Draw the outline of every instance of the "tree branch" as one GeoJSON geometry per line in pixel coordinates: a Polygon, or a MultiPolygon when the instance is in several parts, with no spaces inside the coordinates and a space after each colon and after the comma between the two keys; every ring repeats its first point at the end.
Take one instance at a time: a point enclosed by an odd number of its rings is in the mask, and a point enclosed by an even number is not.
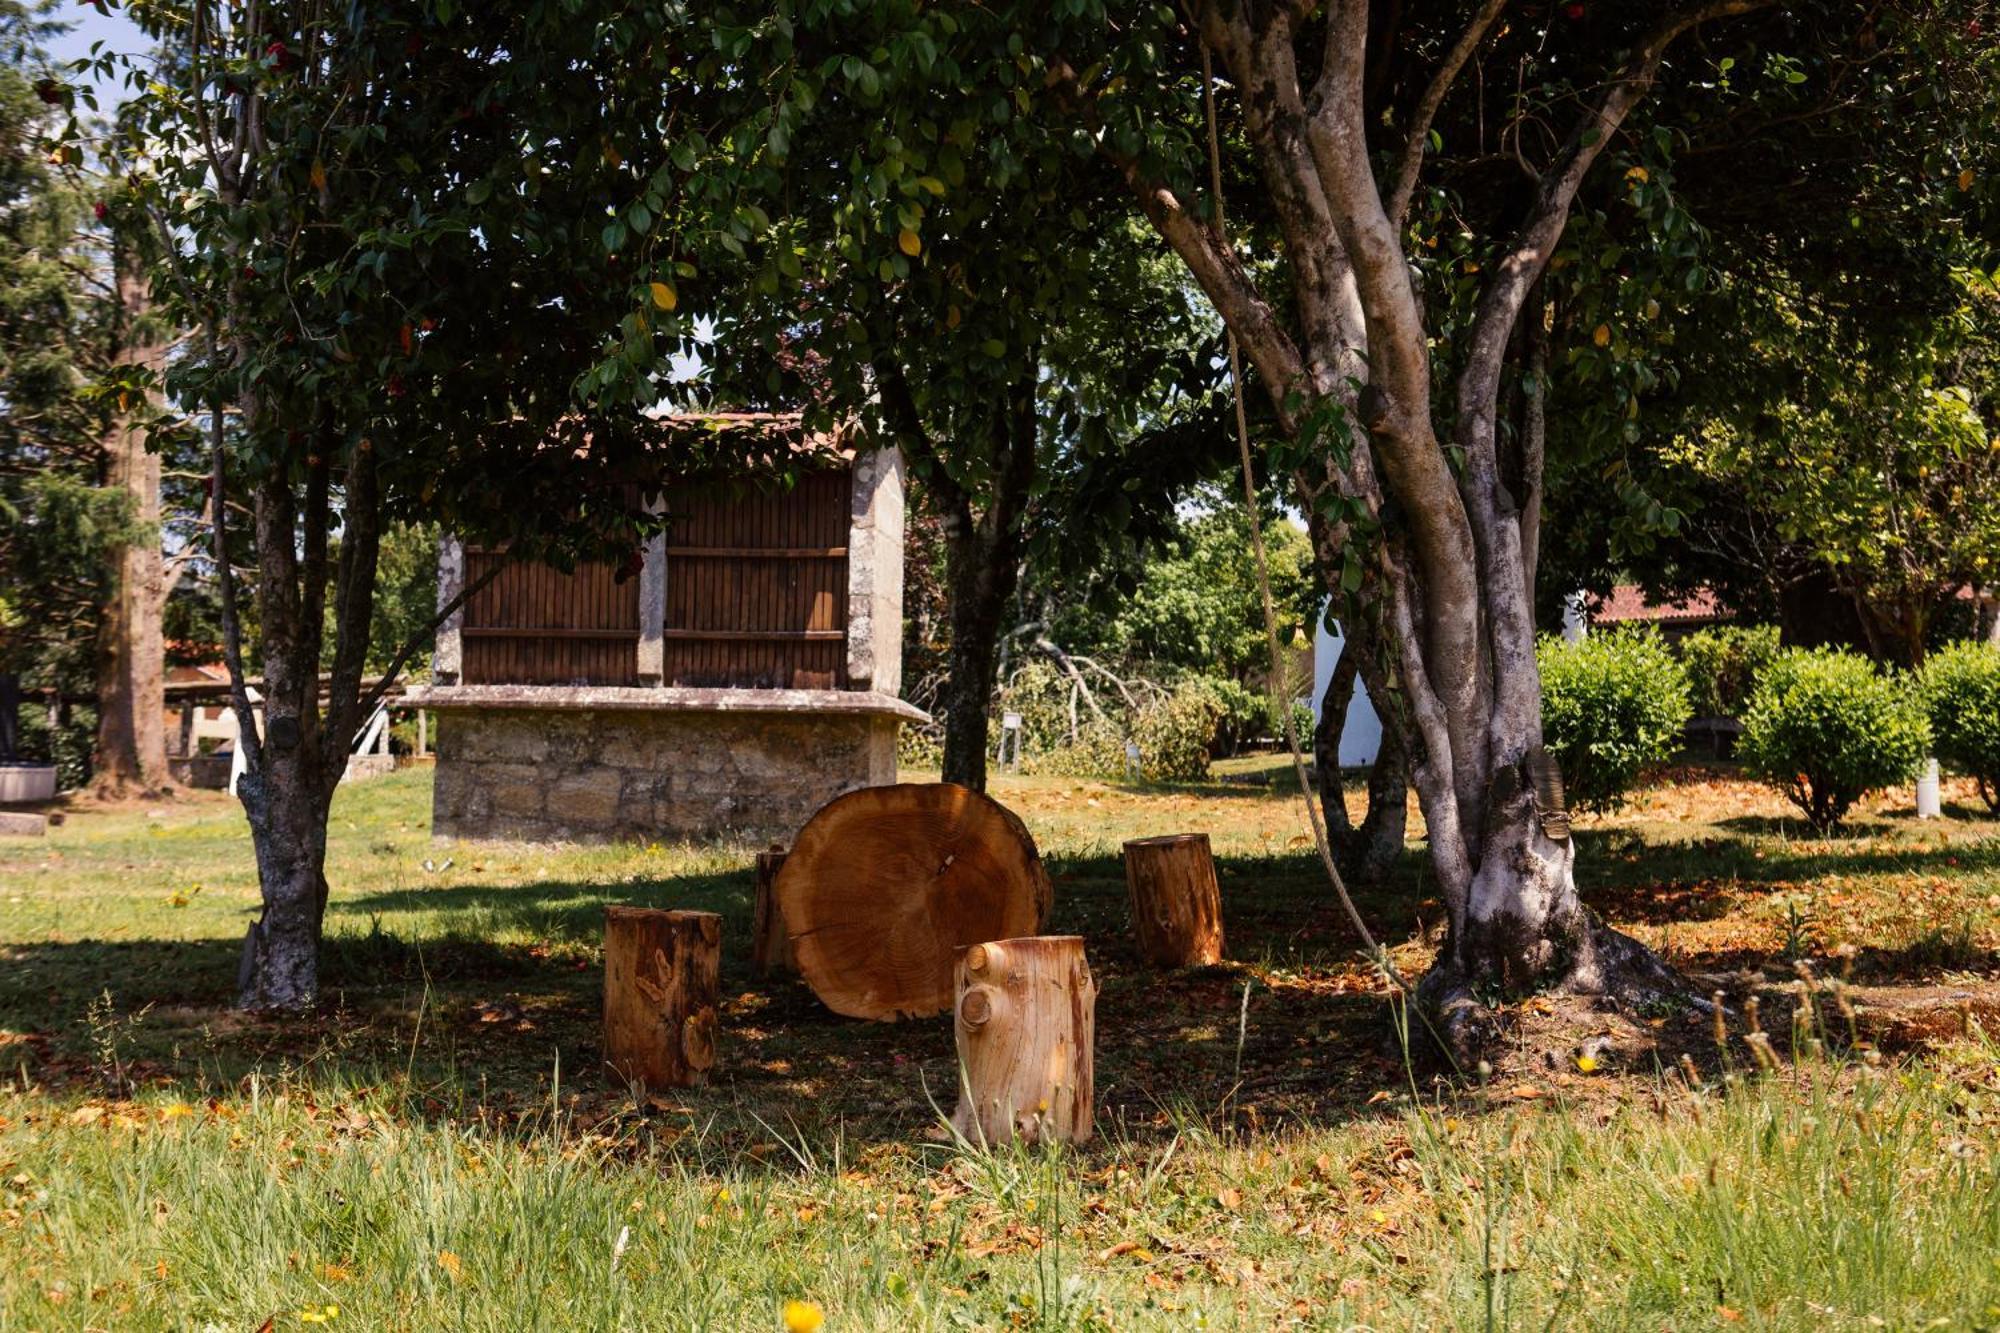
{"type": "Polygon", "coordinates": [[[1486,0],[1433,75],[1416,108],[1394,172],[1387,207],[1388,218],[1398,233],[1404,228],[1423,164],[1430,128],[1455,79],[1507,4],[1507,0],[1486,0]]]}
{"type": "Polygon", "coordinates": [[[490,584],[513,561],[511,556],[493,561],[481,576],[468,584],[436,611],[423,628],[402,643],[374,687],[360,701],[355,714],[357,718],[367,718],[393,686],[404,665],[419,643],[465,605],[469,599],[490,584]]]}
{"type": "MultiPolygon", "coordinates": [[[[255,715],[249,700],[242,655],[240,620],[234,573],[228,559],[226,512],[224,500],[226,419],[220,410],[213,411],[210,486],[213,521],[211,526],[212,554],[218,570],[218,593],[225,662],[230,681],[231,703],[237,717],[239,732],[237,744],[242,747],[246,768],[251,773],[261,772],[262,756],[255,715]]],[[[212,333],[208,342],[211,363],[218,354],[212,333]]]]}

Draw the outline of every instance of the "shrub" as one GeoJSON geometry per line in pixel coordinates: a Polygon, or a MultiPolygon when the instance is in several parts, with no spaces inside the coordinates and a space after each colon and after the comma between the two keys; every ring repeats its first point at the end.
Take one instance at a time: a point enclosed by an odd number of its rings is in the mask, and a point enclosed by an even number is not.
{"type": "Polygon", "coordinates": [[[1134,720],[1133,738],[1140,747],[1142,775],[1149,781],[1181,782],[1206,780],[1210,773],[1210,752],[1218,721],[1223,717],[1224,707],[1208,683],[1198,678],[1180,683],[1165,699],[1141,710],[1134,720]]]}
{"type": "Polygon", "coordinates": [[[2000,647],[1959,642],[1932,656],[1923,671],[1923,692],[1936,756],[1946,765],[1973,778],[1984,801],[1993,812],[2000,815],[2000,647]]]}
{"type": "Polygon", "coordinates": [[[1856,801],[1868,792],[1911,780],[1930,747],[1929,729],[1923,706],[1907,682],[1880,673],[1866,660],[1844,650],[1817,649],[1783,651],[1765,668],[1744,713],[1738,751],[1750,772],[1780,788],[1821,833],[1834,829],[1856,801]]]}
{"type": "Polygon", "coordinates": [[[1538,646],[1545,746],[1560,764],[1568,803],[1575,809],[1604,810],[1615,805],[1646,765],[1671,757],[1690,714],[1686,671],[1654,633],[1610,633],[1593,635],[1573,644],[1548,636],[1538,646]]]}
{"type": "Polygon", "coordinates": [[[1213,736],[1212,753],[1218,757],[1236,753],[1249,741],[1265,733],[1270,726],[1271,714],[1268,697],[1228,677],[1202,676],[1195,677],[1210,694],[1219,711],[1213,736]]]}
{"type": "Polygon", "coordinates": [[[1689,680],[1691,706],[1696,717],[1739,718],[1762,670],[1780,650],[1780,633],[1776,626],[1723,625],[1701,629],[1679,642],[1678,651],[1689,680]]]}

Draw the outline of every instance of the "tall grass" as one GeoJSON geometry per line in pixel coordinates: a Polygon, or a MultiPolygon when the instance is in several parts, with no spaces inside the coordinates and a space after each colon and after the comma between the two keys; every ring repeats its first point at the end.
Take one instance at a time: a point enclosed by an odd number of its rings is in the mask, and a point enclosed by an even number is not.
{"type": "Polygon", "coordinates": [[[233,1100],[193,1108],[163,1100],[67,1107],[19,1090],[0,1102],[0,1328],[255,1328],[273,1314],[282,1329],[335,1305],[341,1328],[772,1329],[788,1297],[819,1301],[833,1329],[1088,1328],[1975,1328],[2000,1326],[2000,1192],[1992,1102],[2000,1054],[1974,1045],[1946,1073],[1816,1064],[1696,1090],[1662,1079],[1649,1102],[1595,1113],[1558,1106],[1483,1113],[1426,1105],[1374,1122],[1239,1138],[1188,1116],[1171,1146],[1120,1139],[1084,1151],[865,1150],[795,1139],[748,1153],[693,1138],[664,1151],[643,1118],[587,1133],[552,1111],[504,1134],[470,1120],[432,1124],[373,1088],[263,1080],[233,1100]]]}

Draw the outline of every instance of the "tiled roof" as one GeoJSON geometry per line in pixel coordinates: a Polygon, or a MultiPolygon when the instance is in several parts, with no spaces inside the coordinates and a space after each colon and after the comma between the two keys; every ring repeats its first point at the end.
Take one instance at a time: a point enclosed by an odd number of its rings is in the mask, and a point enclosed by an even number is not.
{"type": "Polygon", "coordinates": [[[1650,603],[1639,585],[1624,584],[1614,586],[1609,598],[1592,598],[1590,619],[1594,623],[1652,622],[1659,623],[1698,623],[1732,618],[1712,592],[1706,589],[1698,590],[1679,600],[1661,604],[1650,603]]]}

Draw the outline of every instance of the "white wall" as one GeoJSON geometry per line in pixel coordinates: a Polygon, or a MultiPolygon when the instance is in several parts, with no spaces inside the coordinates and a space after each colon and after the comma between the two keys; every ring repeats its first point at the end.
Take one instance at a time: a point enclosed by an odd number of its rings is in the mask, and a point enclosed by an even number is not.
{"type": "MultiPolygon", "coordinates": [[[[1381,723],[1362,683],[1358,679],[1347,712],[1341,740],[1338,763],[1344,767],[1368,765],[1374,763],[1381,739],[1381,723]]],[[[1323,620],[1316,632],[1314,648],[1315,675],[1313,702],[1315,722],[1318,722],[1326,691],[1342,647],[1342,639],[1337,633],[1329,630],[1323,620]]]]}

